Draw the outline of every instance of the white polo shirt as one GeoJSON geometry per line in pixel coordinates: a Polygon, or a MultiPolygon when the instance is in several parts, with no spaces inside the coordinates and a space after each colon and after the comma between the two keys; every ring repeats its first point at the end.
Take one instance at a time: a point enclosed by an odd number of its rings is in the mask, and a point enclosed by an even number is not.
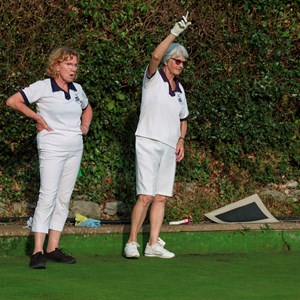
{"type": "Polygon", "coordinates": [[[137,129],[135,135],[144,137],[162,142],[174,148],[176,148],[177,143],[180,136],[180,121],[186,119],[189,114],[184,90],[181,84],[175,78],[176,87],[175,91],[172,91],[170,84],[163,70],[159,69],[151,78],[147,78],[147,69],[145,72],[143,82],[142,97],[140,117],[137,129]]]}
{"type": "Polygon", "coordinates": [[[38,149],[45,150],[66,151],[75,150],[73,151],[81,150],[83,147],[82,133],[80,129],[82,110],[88,106],[88,100],[81,86],[76,83],[69,83],[69,92],[67,93],[59,87],[54,79],[49,78],[47,79],[38,81],[25,88],[20,91],[27,105],[29,104],[36,103],[37,114],[41,115],[48,125],[53,131],[49,132],[45,130],[42,131],[37,134],[37,141],[38,149]]]}

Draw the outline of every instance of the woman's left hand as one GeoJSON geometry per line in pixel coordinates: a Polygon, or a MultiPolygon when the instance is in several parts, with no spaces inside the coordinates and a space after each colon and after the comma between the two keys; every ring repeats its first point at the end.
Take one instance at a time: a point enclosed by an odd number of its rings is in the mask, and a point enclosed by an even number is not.
{"type": "Polygon", "coordinates": [[[89,126],[88,126],[84,124],[82,124],[81,127],[80,125],[81,131],[83,135],[87,135],[87,134],[89,130],[89,126]]]}
{"type": "Polygon", "coordinates": [[[176,154],[177,156],[176,161],[179,162],[184,158],[184,141],[183,139],[179,139],[177,143],[176,150],[176,154]]]}

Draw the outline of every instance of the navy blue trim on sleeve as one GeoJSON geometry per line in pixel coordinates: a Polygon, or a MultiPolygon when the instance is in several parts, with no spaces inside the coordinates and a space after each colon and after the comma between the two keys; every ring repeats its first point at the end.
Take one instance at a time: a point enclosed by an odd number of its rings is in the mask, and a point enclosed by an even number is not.
{"type": "Polygon", "coordinates": [[[189,118],[189,114],[188,116],[182,119],[180,119],[181,123],[183,121],[187,121],[189,118]]]}
{"type": "Polygon", "coordinates": [[[146,78],[149,80],[155,75],[157,71],[156,71],[149,77],[148,78],[147,73],[149,66],[149,64],[146,69],[146,78]]]}
{"type": "Polygon", "coordinates": [[[30,103],[26,95],[23,90],[18,91],[20,92],[23,98],[26,105],[29,106],[30,104],[30,103]]]}

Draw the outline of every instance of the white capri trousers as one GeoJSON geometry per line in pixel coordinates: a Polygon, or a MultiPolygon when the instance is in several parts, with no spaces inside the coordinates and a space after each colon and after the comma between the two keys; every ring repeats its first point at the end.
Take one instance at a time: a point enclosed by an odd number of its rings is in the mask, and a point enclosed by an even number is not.
{"type": "Polygon", "coordinates": [[[75,185],[81,161],[83,150],[75,151],[51,151],[39,150],[40,176],[40,188],[38,201],[33,218],[32,231],[35,232],[48,233],[49,229],[57,231],[63,231],[64,225],[68,216],[70,199],[75,185]]]}
{"type": "Polygon", "coordinates": [[[144,195],[162,195],[171,197],[173,194],[173,190],[176,167],[176,150],[173,148],[159,141],[137,136],[136,137],[136,183],[137,195],[143,194],[144,195]]]}

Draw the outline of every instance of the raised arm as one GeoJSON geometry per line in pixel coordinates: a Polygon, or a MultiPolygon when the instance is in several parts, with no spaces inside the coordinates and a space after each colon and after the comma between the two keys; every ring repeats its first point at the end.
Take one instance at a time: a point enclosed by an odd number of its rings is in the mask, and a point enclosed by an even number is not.
{"type": "Polygon", "coordinates": [[[147,77],[150,78],[156,71],[162,59],[164,54],[169,46],[169,45],[192,23],[187,20],[189,12],[187,12],[186,16],[183,16],[181,20],[175,24],[171,31],[171,33],[158,45],[152,54],[152,55],[147,71],[147,77]]]}

